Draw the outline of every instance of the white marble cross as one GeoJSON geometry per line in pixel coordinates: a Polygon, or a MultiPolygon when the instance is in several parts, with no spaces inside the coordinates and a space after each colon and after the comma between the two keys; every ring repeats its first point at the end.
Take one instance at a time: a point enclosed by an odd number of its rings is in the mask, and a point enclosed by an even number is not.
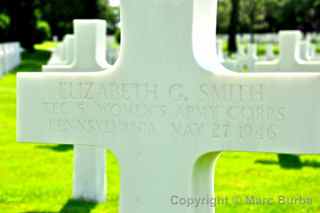
{"type": "Polygon", "coordinates": [[[316,55],[317,55],[316,50],[316,45],[314,44],[313,43],[314,38],[316,41],[316,33],[315,35],[311,34],[307,34],[306,39],[305,37],[305,41],[309,44],[308,53],[309,57],[310,55],[311,60],[319,60],[316,55]]]}
{"type": "MultiPolygon", "coordinates": [[[[54,51],[52,56],[51,57],[52,59],[54,54],[57,58],[56,60],[57,60],[56,64],[64,64],[63,63],[64,60],[65,62],[66,54],[66,48],[67,38],[66,40],[67,35],[65,35],[61,43],[59,43],[57,47],[54,51]]],[[[50,62],[52,63],[50,64],[55,64],[55,63],[50,62]]]]}
{"type": "Polygon", "coordinates": [[[11,70],[16,66],[15,63],[15,54],[14,49],[12,43],[4,43],[3,46],[4,44],[5,60],[5,72],[7,73],[11,70]]]}
{"type": "Polygon", "coordinates": [[[302,33],[299,31],[281,31],[279,34],[279,44],[280,54],[278,59],[271,61],[267,61],[259,62],[255,63],[254,72],[309,72],[320,72],[320,61],[308,61],[304,60],[300,57],[301,53],[300,49],[301,47],[302,33]]]}
{"type": "Polygon", "coordinates": [[[239,57],[237,59],[237,70],[244,71],[248,71],[250,72],[254,70],[255,63],[258,61],[257,50],[256,44],[250,44],[252,43],[248,44],[247,49],[245,53],[241,53],[239,57]]]}
{"type": "Polygon", "coordinates": [[[209,0],[196,1],[188,0],[140,0],[139,4],[131,0],[121,0],[121,16],[123,31],[120,56],[116,64],[106,71],[89,73],[81,72],[19,73],[17,83],[17,140],[23,142],[56,143],[62,142],[79,145],[107,147],[113,151],[118,158],[121,169],[120,213],[146,213],[155,212],[164,213],[211,213],[213,207],[205,202],[193,209],[178,202],[179,198],[208,198],[214,191],[212,169],[220,152],[231,151],[320,154],[320,95],[316,91],[320,91],[320,74],[312,73],[237,73],[226,70],[219,62],[216,53],[215,33],[217,1],[209,0]]]}
{"type": "Polygon", "coordinates": [[[246,49],[244,45],[239,45],[237,55],[237,59],[245,56],[246,54],[246,49]]]}
{"type": "Polygon", "coordinates": [[[4,43],[5,59],[5,72],[8,73],[14,66],[14,51],[12,47],[11,43],[4,43]]]}
{"type": "MultiPolygon", "coordinates": [[[[76,20],[74,23],[74,29],[75,35],[66,35],[64,43],[65,55],[65,59],[58,64],[49,64],[43,67],[44,72],[56,71],[57,72],[74,72],[85,71],[89,72],[101,70],[102,71],[108,68],[107,62],[102,60],[106,51],[106,36],[105,38],[106,25],[105,21],[99,20],[76,20]],[[73,53],[81,53],[81,57],[78,55],[73,53]],[[78,64],[80,60],[84,60],[79,64],[78,64]]],[[[106,179],[105,154],[105,149],[100,147],[81,145],[74,145],[74,168],[73,199],[80,199],[101,202],[105,200],[106,179]]],[[[60,58],[56,54],[55,58],[60,58]]],[[[56,60],[57,63],[60,60],[56,60]]]]}
{"type": "Polygon", "coordinates": [[[301,41],[300,48],[300,57],[302,60],[309,61],[311,60],[310,52],[309,48],[310,50],[310,44],[306,39],[305,41],[301,41]]]}
{"type": "Polygon", "coordinates": [[[58,67],[58,68],[62,66],[63,67],[66,65],[70,65],[72,64],[74,59],[75,45],[74,46],[75,40],[75,36],[72,34],[66,34],[62,42],[54,49],[53,48],[52,53],[48,62],[46,65],[42,66],[43,71],[50,71],[54,68],[58,67]]]}
{"type": "MultiPolygon", "coordinates": [[[[248,62],[248,56],[246,52],[245,46],[241,45],[239,45],[237,53],[235,56],[235,58],[229,57],[224,58],[223,55],[223,51],[222,47],[223,42],[222,40],[217,42],[217,54],[219,62],[220,63],[226,68],[233,71],[237,72],[241,72],[245,70],[247,66],[246,67],[246,62],[248,62]]],[[[241,38],[243,37],[239,37],[237,38],[241,38]]]]}
{"type": "Polygon", "coordinates": [[[275,56],[273,50],[273,43],[269,43],[268,45],[267,43],[266,50],[265,58],[268,62],[270,60],[274,60],[275,58],[275,56]]]}
{"type": "Polygon", "coordinates": [[[23,49],[20,44],[20,42],[16,42],[14,43],[15,49],[15,60],[16,64],[14,65],[19,66],[21,63],[21,55],[24,50],[23,49]]]}
{"type": "Polygon", "coordinates": [[[311,41],[310,42],[310,37],[308,36],[305,40],[301,41],[301,50],[300,48],[301,54],[300,58],[307,61],[316,60],[317,60],[315,56],[315,48],[311,41]]]}
{"type": "Polygon", "coordinates": [[[74,36],[70,34],[67,34],[64,38],[62,42],[57,47],[53,52],[49,60],[48,65],[62,65],[71,64],[73,59],[74,51],[74,36]]]}
{"type": "Polygon", "coordinates": [[[18,66],[21,62],[21,54],[22,50],[19,42],[7,42],[9,43],[4,43],[0,44],[0,75],[3,74],[7,73],[11,70],[18,66]]]}

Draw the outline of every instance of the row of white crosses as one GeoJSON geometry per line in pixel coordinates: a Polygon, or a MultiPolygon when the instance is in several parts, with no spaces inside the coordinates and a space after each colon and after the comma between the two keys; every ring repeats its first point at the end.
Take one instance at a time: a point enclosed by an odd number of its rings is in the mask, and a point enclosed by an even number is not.
{"type": "Polygon", "coordinates": [[[239,66],[248,65],[250,72],[295,72],[293,71],[302,72],[320,72],[320,61],[311,61],[313,57],[311,54],[311,42],[307,39],[303,41],[302,38],[302,33],[299,31],[281,31],[279,35],[279,43],[280,55],[279,59],[275,59],[272,61],[262,62],[257,60],[255,45],[251,46],[254,51],[248,51],[247,57],[243,57],[248,60],[243,62],[245,63],[238,62],[239,66]]]}
{"type": "Polygon", "coordinates": [[[239,50],[239,55],[236,62],[234,62],[238,67],[234,68],[242,71],[245,66],[250,72],[292,72],[296,70],[302,72],[310,72],[318,70],[320,71],[320,61],[318,62],[314,61],[310,63],[308,62],[312,60],[311,47],[311,42],[307,39],[303,41],[302,38],[302,33],[299,31],[282,31],[279,36],[280,38],[280,55],[279,59],[272,60],[273,56],[273,44],[267,46],[267,58],[270,59],[266,62],[259,62],[256,52],[256,44],[249,44],[247,53],[243,50],[243,46],[239,50]]]}
{"type": "MultiPolygon", "coordinates": [[[[259,43],[276,43],[278,39],[278,35],[275,33],[266,33],[264,34],[255,34],[254,36],[254,40],[259,43]]],[[[247,43],[251,41],[252,35],[250,34],[238,34],[236,38],[239,43],[247,43]]],[[[227,39],[227,36],[225,36],[225,39],[227,39]]]]}
{"type": "MultiPolygon", "coordinates": [[[[277,34],[263,34],[260,41],[258,35],[255,35],[255,39],[257,43],[265,43],[266,45],[266,50],[265,55],[259,57],[259,60],[264,60],[269,61],[275,59],[276,57],[274,53],[274,44],[279,42],[279,38],[277,34]],[[271,36],[274,39],[270,39],[271,36]]],[[[301,40],[301,58],[304,60],[318,60],[319,58],[316,53],[316,48],[314,44],[312,44],[312,37],[309,33],[304,40],[301,40]]],[[[225,37],[220,36],[220,38],[217,43],[218,55],[222,62],[226,63],[227,65],[232,66],[229,64],[236,63],[236,60],[231,60],[227,57],[226,56],[223,51],[223,45],[227,38],[225,37]]],[[[243,57],[247,55],[248,58],[248,52],[250,52],[250,48],[252,48],[253,49],[257,47],[250,47],[257,45],[249,43],[248,46],[248,51],[246,52],[244,47],[242,44],[239,48],[239,51],[237,56],[243,57]]],[[[239,45],[243,43],[243,41],[239,41],[239,45]]],[[[255,55],[250,57],[256,57],[256,52],[255,55]]],[[[245,42],[248,43],[249,41],[245,42]]]]}
{"type": "MultiPolygon", "coordinates": [[[[249,44],[246,51],[245,46],[239,46],[239,49],[235,59],[224,59],[223,55],[223,51],[221,48],[221,41],[219,41],[218,44],[218,55],[220,63],[224,65],[227,68],[234,71],[249,71],[253,70],[254,66],[254,65],[258,60],[256,45],[254,44],[249,44]]],[[[272,57],[269,51],[267,51],[267,55],[266,58],[270,58],[272,57]]]]}
{"type": "Polygon", "coordinates": [[[308,48],[306,47],[307,43],[305,42],[301,43],[302,39],[302,33],[299,31],[281,31],[279,35],[279,58],[271,61],[256,61],[251,71],[254,72],[320,72],[320,61],[311,60],[308,54],[308,48]]]}
{"type": "Polygon", "coordinates": [[[309,36],[307,36],[307,38],[305,40],[301,41],[300,51],[301,53],[301,59],[308,61],[313,60],[317,60],[320,58],[317,58],[316,49],[315,45],[313,45],[311,41],[311,37],[309,36]]]}
{"type": "MultiPolygon", "coordinates": [[[[104,70],[105,53],[99,44],[93,54],[87,55],[88,47],[75,36],[76,50],[74,64],[63,72],[58,67],[55,72],[35,73],[19,73],[17,83],[17,140],[23,142],[62,143],[80,146],[107,148],[114,152],[120,162],[121,172],[120,213],[147,213],[151,212],[182,213],[211,213],[213,206],[204,204],[195,208],[191,208],[179,202],[179,198],[208,198],[214,190],[212,169],[222,151],[234,151],[284,153],[301,154],[299,153],[320,154],[320,116],[319,112],[320,96],[315,91],[320,90],[320,73],[291,72],[293,73],[238,73],[227,70],[221,65],[215,52],[215,33],[217,10],[217,1],[207,0],[198,1],[140,0],[139,4],[130,0],[121,0],[121,18],[123,29],[120,57],[114,66],[104,70]],[[97,65],[93,69],[92,60],[97,65]],[[102,72],[79,72],[82,71],[98,71],[102,72]]],[[[77,29],[91,34],[91,22],[82,26],[77,29]]]]}
{"type": "MultiPolygon", "coordinates": [[[[307,61],[318,60],[316,52],[316,48],[314,44],[312,43],[311,38],[308,34],[304,40],[302,40],[302,32],[298,31],[290,31],[286,33],[299,34],[301,34],[297,37],[301,38],[297,42],[301,44],[299,45],[300,51],[300,58],[303,60],[307,61]]],[[[271,43],[268,43],[267,46],[265,58],[265,60],[269,61],[274,59],[276,58],[274,52],[273,47],[275,46],[271,43]]],[[[286,34],[283,30],[282,35],[285,36],[286,36],[286,34]]],[[[282,41],[285,39],[281,39],[282,41]]]]}
{"type": "Polygon", "coordinates": [[[21,55],[22,49],[19,42],[9,42],[7,43],[0,43],[0,76],[5,74],[9,72],[11,70],[20,65],[21,61],[21,55]]]}
{"type": "MultiPolygon", "coordinates": [[[[221,60],[223,65],[232,70],[239,70],[241,71],[246,70],[250,72],[266,72],[268,67],[273,71],[277,70],[280,72],[287,70],[292,71],[297,68],[296,65],[301,62],[304,69],[304,65],[307,66],[306,70],[309,71],[311,66],[313,70],[317,70],[320,63],[315,60],[311,50],[312,49],[311,44],[309,40],[302,40],[302,33],[299,31],[281,31],[279,34],[279,44],[280,54],[278,60],[275,56],[273,52],[273,44],[268,44],[266,49],[266,53],[265,60],[259,60],[257,53],[257,49],[256,44],[249,44],[247,48],[247,52],[245,52],[244,47],[240,46],[238,55],[236,59],[232,60],[221,60]],[[280,66],[275,70],[274,67],[270,67],[271,65],[280,66]]],[[[297,69],[301,72],[301,66],[297,69]]]]}

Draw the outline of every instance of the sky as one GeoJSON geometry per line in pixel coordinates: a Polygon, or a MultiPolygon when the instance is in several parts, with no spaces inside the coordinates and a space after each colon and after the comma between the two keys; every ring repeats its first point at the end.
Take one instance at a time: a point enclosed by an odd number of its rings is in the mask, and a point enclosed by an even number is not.
{"type": "Polygon", "coordinates": [[[109,0],[109,4],[112,6],[119,6],[120,2],[120,0],[109,0]]]}

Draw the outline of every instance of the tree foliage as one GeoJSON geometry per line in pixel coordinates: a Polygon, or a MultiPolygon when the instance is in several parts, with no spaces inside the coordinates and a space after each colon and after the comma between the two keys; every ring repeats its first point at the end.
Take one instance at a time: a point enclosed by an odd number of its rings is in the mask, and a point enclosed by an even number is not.
{"type": "Polygon", "coordinates": [[[297,29],[306,32],[320,32],[320,0],[244,0],[220,0],[218,10],[218,33],[229,33],[229,50],[234,51],[236,42],[235,41],[234,30],[237,33],[253,33],[276,32],[286,29],[297,29]],[[233,10],[236,6],[237,10],[233,10]]]}
{"type": "Polygon", "coordinates": [[[28,50],[33,50],[33,47],[36,42],[40,42],[52,35],[57,35],[60,39],[67,33],[72,33],[73,19],[106,19],[108,22],[108,32],[113,34],[116,30],[116,27],[119,21],[119,9],[110,7],[105,0],[67,0],[69,1],[61,0],[2,0],[0,11],[0,41],[10,41],[8,40],[20,41],[23,47],[28,50]]]}
{"type": "Polygon", "coordinates": [[[81,0],[81,3],[77,0],[67,0],[69,1],[61,0],[47,0],[43,7],[43,19],[47,20],[52,28],[52,32],[57,35],[61,38],[67,33],[72,33],[72,23],[74,19],[105,19],[108,21],[108,25],[111,32],[114,32],[115,26],[118,21],[118,14],[115,9],[112,8],[107,5],[106,1],[100,0],[81,0]]]}
{"type": "MultiPolygon", "coordinates": [[[[93,19],[98,18],[107,20],[108,24],[108,33],[113,34],[117,31],[117,27],[120,13],[119,8],[109,6],[106,0],[37,0],[1,0],[0,15],[0,41],[9,40],[19,40],[25,48],[32,49],[34,43],[39,41],[39,38],[44,39],[51,35],[46,32],[52,32],[52,35],[57,35],[60,39],[67,33],[72,33],[72,21],[75,19],[93,19]]],[[[232,50],[236,49],[235,44],[235,33],[251,33],[276,32],[285,29],[298,29],[304,32],[315,32],[320,31],[320,0],[219,0],[218,15],[218,33],[228,33],[232,36],[230,48],[232,50]]]]}
{"type": "MultiPolygon", "coordinates": [[[[252,31],[256,33],[271,32],[276,32],[285,29],[298,29],[304,32],[311,32],[320,31],[320,0],[248,0],[239,0],[239,24],[237,28],[238,33],[248,33],[252,31]],[[254,20],[254,23],[251,21],[254,20]]],[[[219,0],[218,29],[218,33],[227,33],[229,28],[230,18],[230,13],[232,6],[234,0],[219,0]]]]}

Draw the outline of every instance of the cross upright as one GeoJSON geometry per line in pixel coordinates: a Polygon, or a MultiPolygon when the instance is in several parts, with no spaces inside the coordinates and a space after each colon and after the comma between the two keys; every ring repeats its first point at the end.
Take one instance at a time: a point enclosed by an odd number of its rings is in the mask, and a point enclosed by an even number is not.
{"type": "Polygon", "coordinates": [[[320,72],[320,61],[307,61],[300,57],[301,55],[301,47],[302,33],[299,31],[281,31],[279,34],[279,44],[280,54],[278,59],[272,61],[256,62],[254,67],[254,72],[313,72],[320,72]]]}
{"type": "MultiPolygon", "coordinates": [[[[67,35],[65,39],[65,59],[59,64],[50,64],[43,66],[43,72],[83,72],[102,71],[108,68],[109,65],[104,60],[106,52],[106,38],[105,33],[106,29],[106,25],[105,21],[99,20],[74,20],[74,27],[75,35],[67,35]],[[80,60],[83,60],[80,65],[79,62],[80,60]]],[[[91,201],[101,202],[105,200],[106,179],[105,172],[105,152],[104,148],[85,145],[74,145],[74,161],[73,194],[73,198],[91,201]]]]}
{"type": "Polygon", "coordinates": [[[17,86],[18,108],[17,140],[23,142],[56,143],[63,141],[71,144],[106,147],[114,152],[120,162],[121,172],[120,213],[148,213],[152,212],[181,213],[211,213],[213,207],[205,204],[194,208],[177,204],[177,199],[193,197],[206,198],[212,194],[214,187],[212,169],[220,153],[224,151],[266,152],[285,153],[320,153],[319,111],[320,97],[315,91],[320,90],[320,74],[312,73],[237,73],[226,70],[217,60],[215,34],[217,1],[209,0],[196,1],[190,0],[140,0],[139,4],[131,0],[121,0],[122,40],[120,57],[116,64],[106,71],[89,73],[83,72],[75,72],[19,73],[17,86]],[[53,111],[51,105],[56,106],[53,111]]]}

